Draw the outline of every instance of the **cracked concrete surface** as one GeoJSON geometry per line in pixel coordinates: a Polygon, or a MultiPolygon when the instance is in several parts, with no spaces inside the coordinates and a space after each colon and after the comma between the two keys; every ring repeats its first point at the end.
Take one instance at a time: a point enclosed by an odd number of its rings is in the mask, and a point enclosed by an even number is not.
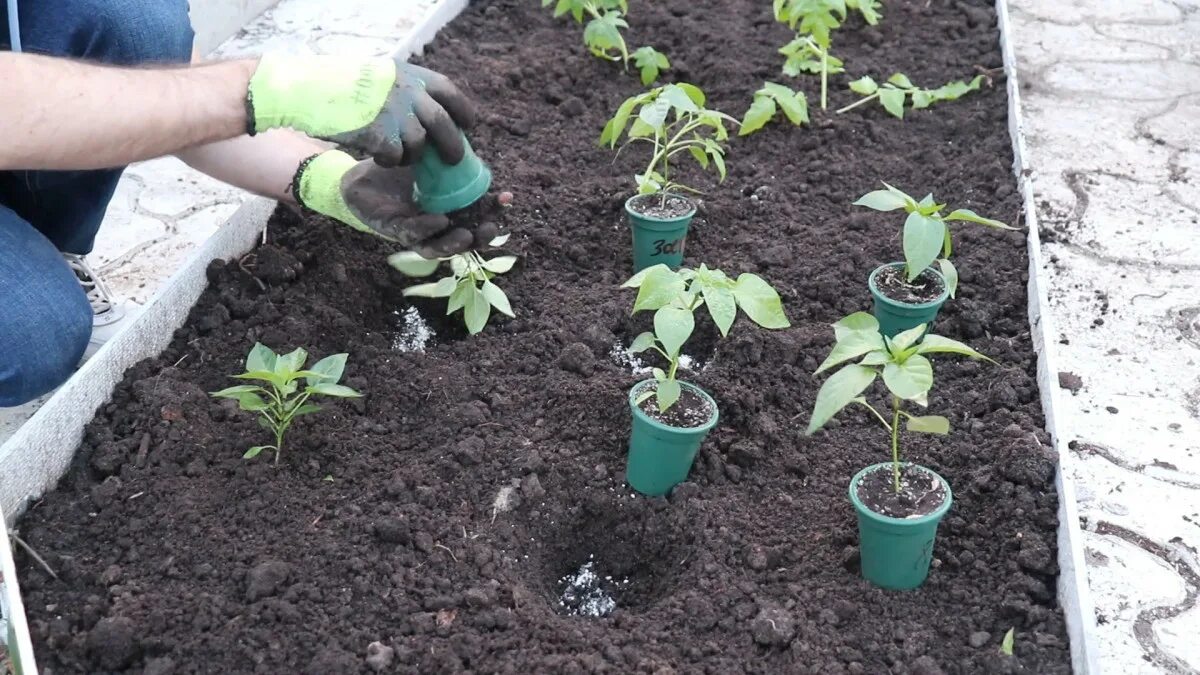
{"type": "Polygon", "coordinates": [[[1200,265],[1200,12],[1200,0],[1009,0],[1028,150],[1045,264],[1038,277],[1047,290],[1056,327],[1062,386],[1070,387],[1057,414],[1058,433],[1069,443],[1086,547],[1086,572],[1096,609],[1100,664],[1107,673],[1200,673],[1200,564],[1200,304],[1196,280],[1200,265]]]}
{"type": "MultiPolygon", "coordinates": [[[[245,201],[246,193],[190,169],[180,161],[171,157],[139,163],[125,170],[89,258],[116,294],[144,305],[198,248],[245,201]]],[[[336,4],[323,0],[282,0],[216,49],[210,57],[226,59],[253,56],[272,50],[294,53],[365,55],[390,55],[400,37],[405,36],[437,0],[342,0],[336,4]]],[[[0,409],[0,445],[36,412],[47,396],[19,408],[0,409]]]]}

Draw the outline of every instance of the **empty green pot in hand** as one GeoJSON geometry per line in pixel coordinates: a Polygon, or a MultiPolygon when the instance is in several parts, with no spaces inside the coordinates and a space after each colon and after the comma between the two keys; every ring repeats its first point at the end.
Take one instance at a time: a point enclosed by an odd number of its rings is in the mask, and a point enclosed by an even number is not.
{"type": "Polygon", "coordinates": [[[914,518],[896,518],[883,515],[870,510],[858,497],[856,487],[867,474],[877,470],[892,471],[892,463],[881,463],[864,468],[854,476],[849,488],[849,495],[857,514],[860,543],[861,568],[863,577],[875,585],[892,590],[907,590],[919,587],[927,578],[939,523],[951,506],[952,496],[949,484],[940,475],[924,467],[917,467],[939,480],[945,490],[945,500],[934,512],[914,518]]]}
{"type": "Polygon", "coordinates": [[[474,152],[468,139],[463,135],[464,157],[459,163],[447,166],[433,145],[427,147],[414,167],[414,201],[425,213],[444,214],[470,206],[487,192],[491,185],[492,177],[491,171],[474,152]]]}

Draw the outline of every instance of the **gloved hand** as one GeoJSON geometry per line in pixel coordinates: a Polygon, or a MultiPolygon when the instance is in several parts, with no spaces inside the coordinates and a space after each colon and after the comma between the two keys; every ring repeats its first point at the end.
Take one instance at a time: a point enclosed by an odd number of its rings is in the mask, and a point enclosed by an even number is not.
{"type": "Polygon", "coordinates": [[[369,160],[358,161],[340,150],[328,150],[305,161],[300,167],[293,182],[293,193],[301,205],[338,220],[358,230],[395,241],[429,259],[453,255],[481,245],[495,236],[495,226],[488,232],[453,226],[447,215],[422,213],[413,202],[413,176],[409,167],[384,168],[369,160]]]}
{"type": "Polygon", "coordinates": [[[282,126],[370,154],[381,166],[396,166],[415,162],[430,142],[448,165],[457,164],[463,157],[463,145],[460,131],[473,125],[476,112],[470,102],[449,79],[435,72],[387,57],[358,57],[270,54],[263,56],[250,81],[247,97],[248,130],[251,134],[282,126]]]}

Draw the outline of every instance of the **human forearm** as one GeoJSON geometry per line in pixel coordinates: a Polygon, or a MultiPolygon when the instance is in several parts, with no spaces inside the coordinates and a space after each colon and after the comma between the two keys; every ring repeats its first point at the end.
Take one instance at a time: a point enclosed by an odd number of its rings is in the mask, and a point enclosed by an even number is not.
{"type": "Polygon", "coordinates": [[[329,145],[288,130],[273,130],[253,137],[245,136],[190,148],[176,153],[178,157],[195,169],[224,182],[272,199],[294,203],[295,199],[290,190],[291,183],[301,162],[310,157],[327,149],[329,145]]]}
{"type": "Polygon", "coordinates": [[[250,60],[224,62],[189,68],[136,69],[106,67],[41,56],[0,52],[0,82],[4,82],[5,102],[0,108],[0,128],[5,130],[6,141],[0,145],[0,169],[90,169],[116,166],[173,153],[189,147],[239,136],[246,132],[246,90],[257,62],[250,60]]]}

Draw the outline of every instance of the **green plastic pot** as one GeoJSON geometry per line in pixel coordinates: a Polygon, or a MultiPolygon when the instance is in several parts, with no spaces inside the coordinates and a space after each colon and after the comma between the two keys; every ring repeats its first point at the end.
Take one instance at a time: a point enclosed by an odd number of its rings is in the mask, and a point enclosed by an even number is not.
{"type": "Polygon", "coordinates": [[[653,419],[644,413],[634,400],[642,388],[655,380],[646,380],[634,386],[629,392],[628,401],[633,417],[630,443],[628,447],[626,480],[636,491],[649,496],[662,496],[668,494],[673,487],[686,480],[697,453],[705,438],[718,421],[719,413],[715,402],[710,395],[698,387],[684,382],[679,383],[685,388],[699,395],[712,405],[713,413],[710,419],[702,426],[687,428],[673,427],[653,419]]]}
{"type": "Polygon", "coordinates": [[[631,208],[631,203],[641,195],[629,198],[625,203],[625,209],[633,234],[634,273],[653,265],[665,264],[674,270],[682,264],[688,230],[696,210],[694,201],[689,212],[679,217],[667,219],[653,217],[638,213],[631,208]]]}
{"type": "Polygon", "coordinates": [[[474,152],[464,134],[464,158],[456,165],[447,165],[433,146],[428,146],[414,168],[414,201],[427,213],[443,214],[470,206],[487,192],[491,185],[492,175],[490,170],[474,152]]]}
{"type": "Polygon", "coordinates": [[[938,479],[945,488],[946,500],[932,513],[916,518],[904,519],[885,516],[872,511],[858,499],[856,486],[868,473],[879,470],[892,471],[892,463],[881,463],[864,468],[854,476],[849,488],[849,497],[857,512],[860,541],[861,568],[863,577],[875,585],[892,590],[907,590],[919,587],[927,578],[939,522],[951,506],[952,494],[948,482],[935,472],[924,467],[909,465],[927,472],[938,479]]]}
{"type": "Polygon", "coordinates": [[[897,262],[883,265],[873,270],[868,279],[868,285],[874,300],[874,315],[880,325],[880,332],[889,337],[923,324],[932,324],[942,306],[949,296],[948,288],[941,273],[935,269],[929,268],[942,281],[943,289],[939,297],[931,302],[917,304],[901,302],[885,296],[876,285],[876,276],[887,267],[903,267],[905,263],[897,262]]]}

